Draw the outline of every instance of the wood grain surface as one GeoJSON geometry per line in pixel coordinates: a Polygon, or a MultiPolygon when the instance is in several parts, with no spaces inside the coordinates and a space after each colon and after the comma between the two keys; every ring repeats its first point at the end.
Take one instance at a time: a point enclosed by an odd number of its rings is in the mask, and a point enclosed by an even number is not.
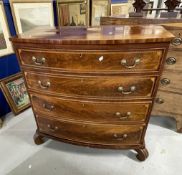
{"type": "Polygon", "coordinates": [[[120,98],[118,99],[127,98],[151,98],[155,85],[156,77],[152,76],[145,76],[147,77],[141,76],[69,76],[61,75],[63,76],[52,74],[38,74],[35,72],[25,72],[25,77],[27,82],[28,88],[33,90],[60,95],[71,96],[83,96],[87,98],[120,98]],[[134,91],[130,91],[132,87],[136,87],[134,91]],[[123,92],[118,89],[123,86],[123,92]],[[46,87],[49,82],[50,86],[46,88],[46,87]]]}
{"type": "Polygon", "coordinates": [[[182,80],[181,78],[182,76],[182,35],[181,37],[182,31],[182,19],[163,19],[157,18],[159,19],[153,18],[154,19],[142,18],[131,18],[123,17],[125,18],[117,17],[102,17],[101,20],[101,24],[104,25],[132,25],[145,24],[143,25],[156,24],[161,25],[175,36],[175,37],[171,42],[168,54],[166,58],[166,62],[164,66],[164,71],[160,81],[163,81],[165,77],[169,82],[169,84],[162,85],[160,82],[159,92],[158,90],[156,100],[160,99],[161,100],[165,102],[161,104],[159,104],[155,103],[155,105],[152,111],[152,114],[158,116],[156,115],[163,116],[172,117],[176,120],[177,124],[177,131],[182,133],[182,109],[181,102],[182,96],[181,98],[182,92],[181,84],[182,80]],[[170,58],[174,62],[169,62],[170,58]]]}
{"type": "Polygon", "coordinates": [[[159,89],[160,90],[171,92],[178,93],[176,94],[181,94],[182,96],[182,88],[181,84],[182,80],[182,76],[180,76],[180,72],[178,75],[176,72],[171,72],[167,70],[166,69],[163,73],[163,74],[161,78],[159,89]],[[169,84],[164,84],[162,83],[164,79],[168,79],[170,81],[169,84]]]}
{"type": "Polygon", "coordinates": [[[42,95],[34,93],[32,94],[31,92],[31,97],[33,106],[36,113],[40,113],[44,115],[51,115],[62,119],[76,121],[80,121],[84,122],[84,121],[96,123],[103,123],[112,124],[110,123],[120,124],[128,122],[145,122],[147,117],[148,111],[152,104],[152,101],[134,102],[116,102],[104,101],[100,102],[100,101],[77,100],[72,100],[61,97],[60,98],[52,96],[42,95]]]}
{"type": "Polygon", "coordinates": [[[156,94],[166,57],[170,41],[175,37],[162,27],[151,25],[146,26],[107,26],[95,28],[71,28],[67,27],[58,29],[40,28],[11,38],[23,72],[30,97],[36,122],[38,127],[34,137],[35,144],[39,144],[43,142],[43,137],[48,137],[69,143],[102,148],[114,148],[135,149],[138,153],[138,159],[144,156],[147,159],[147,152],[144,139],[154,99],[156,94]]]}
{"type": "Polygon", "coordinates": [[[140,143],[141,141],[141,137],[143,129],[143,125],[103,125],[95,124],[79,123],[73,122],[75,123],[60,120],[56,120],[52,118],[45,117],[37,115],[36,117],[37,117],[39,128],[40,131],[47,134],[52,135],[56,137],[60,137],[65,139],[83,142],[90,143],[102,144],[111,145],[119,145],[123,144],[124,145],[129,144],[127,145],[135,144],[135,145],[140,143]]]}
{"type": "Polygon", "coordinates": [[[23,42],[24,43],[39,43],[50,44],[69,45],[67,44],[74,45],[82,44],[89,45],[96,44],[100,45],[105,44],[112,44],[135,43],[142,43],[169,42],[174,36],[162,27],[153,25],[145,26],[114,26],[92,27],[88,28],[78,27],[73,27],[75,28],[70,27],[52,28],[40,27],[20,35],[10,38],[15,43],[23,42]]]}
{"type": "Polygon", "coordinates": [[[176,93],[159,90],[156,98],[159,98],[164,100],[165,101],[161,104],[159,104],[155,102],[154,108],[152,114],[153,115],[168,116],[168,117],[172,116],[176,116],[177,120],[178,120],[179,116],[181,119],[182,113],[182,109],[181,111],[182,107],[181,98],[182,93],[178,94],[176,93]]]}
{"type": "Polygon", "coordinates": [[[129,71],[127,72],[145,71],[143,72],[150,71],[158,71],[160,65],[164,50],[159,49],[143,50],[143,49],[131,52],[125,51],[126,52],[118,51],[75,51],[71,50],[66,52],[51,51],[47,50],[47,51],[41,50],[43,51],[37,50],[19,50],[20,59],[23,66],[36,66],[40,68],[44,68],[57,69],[64,71],[68,71],[73,72],[77,71],[82,72],[124,72],[129,71]],[[126,61],[126,64],[122,64],[122,61],[126,61]],[[139,60],[138,64],[135,60],[139,60]],[[44,62],[42,61],[44,58],[44,62]]]}
{"type": "Polygon", "coordinates": [[[170,73],[171,72],[175,73],[176,71],[176,76],[179,76],[179,73],[182,73],[182,50],[171,50],[173,49],[169,50],[169,51],[166,58],[166,62],[164,68],[164,69],[170,73]],[[177,63],[170,65],[172,64],[167,64],[167,59],[168,59],[171,58],[175,58],[176,62],[177,63]]]}

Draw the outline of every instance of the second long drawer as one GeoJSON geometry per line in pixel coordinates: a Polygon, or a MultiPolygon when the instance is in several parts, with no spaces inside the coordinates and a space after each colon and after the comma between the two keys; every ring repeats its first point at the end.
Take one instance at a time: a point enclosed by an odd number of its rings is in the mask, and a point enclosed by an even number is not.
{"type": "Polygon", "coordinates": [[[80,100],[60,98],[51,96],[47,96],[33,93],[31,93],[31,97],[33,106],[36,113],[41,113],[41,114],[54,116],[58,118],[63,118],[67,120],[71,120],[84,121],[102,123],[120,123],[129,121],[136,121],[143,122],[146,120],[148,112],[153,102],[149,101],[139,102],[111,102],[103,101],[105,102],[97,101],[80,100]]]}
{"type": "Polygon", "coordinates": [[[156,79],[156,76],[142,76],[144,77],[138,76],[73,76],[46,74],[41,74],[37,72],[25,72],[25,76],[27,81],[28,88],[30,89],[37,90],[43,92],[52,93],[69,96],[85,96],[88,98],[118,98],[122,99],[129,98],[150,98],[153,92],[156,79]]]}

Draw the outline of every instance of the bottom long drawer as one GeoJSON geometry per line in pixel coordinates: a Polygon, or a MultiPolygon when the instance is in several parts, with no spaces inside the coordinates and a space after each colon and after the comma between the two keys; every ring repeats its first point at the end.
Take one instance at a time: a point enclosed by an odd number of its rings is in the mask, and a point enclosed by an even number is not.
{"type": "Polygon", "coordinates": [[[85,143],[95,144],[114,145],[135,145],[140,144],[141,140],[142,133],[144,128],[144,126],[140,125],[113,125],[105,124],[99,125],[99,124],[77,123],[63,121],[56,119],[49,118],[36,115],[38,125],[40,132],[59,138],[85,143]]]}

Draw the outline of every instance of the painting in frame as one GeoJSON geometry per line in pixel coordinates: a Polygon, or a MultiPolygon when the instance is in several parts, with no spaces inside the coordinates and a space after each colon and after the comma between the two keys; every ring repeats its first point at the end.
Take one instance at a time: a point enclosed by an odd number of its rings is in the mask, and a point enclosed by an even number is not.
{"type": "Polygon", "coordinates": [[[10,33],[8,23],[7,21],[5,12],[3,3],[4,2],[0,1],[0,57],[14,53],[13,52],[13,50],[11,42],[9,41],[10,35],[10,33]]]}
{"type": "Polygon", "coordinates": [[[100,24],[100,17],[109,16],[110,14],[110,9],[111,1],[109,0],[92,0],[92,13],[91,22],[92,26],[99,26],[100,24]]]}
{"type": "Polygon", "coordinates": [[[29,95],[28,95],[24,80],[22,73],[18,73],[16,74],[11,76],[3,79],[0,82],[0,86],[3,93],[13,113],[16,115],[20,113],[29,107],[30,107],[30,104],[29,95]]]}
{"type": "Polygon", "coordinates": [[[115,4],[111,4],[111,15],[114,16],[123,16],[123,17],[129,14],[129,12],[133,12],[134,11],[133,6],[131,2],[131,1],[129,2],[115,4]]]}
{"type": "Polygon", "coordinates": [[[53,5],[53,1],[51,0],[11,0],[10,2],[13,18],[17,34],[20,34],[31,30],[38,27],[42,26],[46,27],[51,26],[49,27],[54,27],[54,18],[53,5]]]}
{"type": "Polygon", "coordinates": [[[89,0],[84,1],[80,0],[58,0],[57,3],[57,4],[58,22],[59,26],[88,26],[89,24],[89,0]]]}

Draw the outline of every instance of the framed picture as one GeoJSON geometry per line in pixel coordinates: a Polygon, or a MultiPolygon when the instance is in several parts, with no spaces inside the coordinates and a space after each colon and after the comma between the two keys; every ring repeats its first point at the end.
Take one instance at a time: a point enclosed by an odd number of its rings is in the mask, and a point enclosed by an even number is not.
{"type": "Polygon", "coordinates": [[[110,14],[110,9],[111,1],[109,0],[92,0],[92,13],[91,22],[92,26],[99,26],[100,24],[100,17],[109,16],[110,14]]]}
{"type": "MultiPolygon", "coordinates": [[[[150,1],[148,5],[148,9],[153,9],[154,3],[153,1],[150,1]]],[[[152,14],[152,11],[149,11],[149,14],[152,14]]]]}
{"type": "Polygon", "coordinates": [[[1,129],[3,125],[3,121],[0,117],[0,127],[1,129]]]}
{"type": "Polygon", "coordinates": [[[13,17],[16,30],[17,33],[20,34],[30,30],[37,27],[44,26],[49,26],[53,27],[54,25],[54,19],[53,4],[52,0],[11,0],[10,3],[13,17]]]}
{"type": "Polygon", "coordinates": [[[132,3],[128,3],[130,2],[126,3],[114,4],[111,4],[111,15],[113,16],[124,15],[128,15],[132,8],[133,8],[132,3]]]}
{"type": "Polygon", "coordinates": [[[30,107],[30,102],[29,98],[24,81],[24,79],[22,73],[19,73],[1,80],[0,82],[0,86],[3,93],[13,113],[16,115],[18,114],[29,107],[30,107]]]}
{"type": "Polygon", "coordinates": [[[84,3],[80,4],[80,15],[86,14],[86,5],[87,4],[84,3]]]}
{"type": "Polygon", "coordinates": [[[10,54],[14,53],[13,52],[13,50],[10,40],[9,42],[10,35],[9,28],[6,17],[3,3],[4,2],[0,1],[0,57],[10,54]]]}
{"type": "Polygon", "coordinates": [[[89,0],[84,1],[82,0],[58,0],[57,3],[58,21],[59,26],[88,26],[89,24],[89,0]]]}

